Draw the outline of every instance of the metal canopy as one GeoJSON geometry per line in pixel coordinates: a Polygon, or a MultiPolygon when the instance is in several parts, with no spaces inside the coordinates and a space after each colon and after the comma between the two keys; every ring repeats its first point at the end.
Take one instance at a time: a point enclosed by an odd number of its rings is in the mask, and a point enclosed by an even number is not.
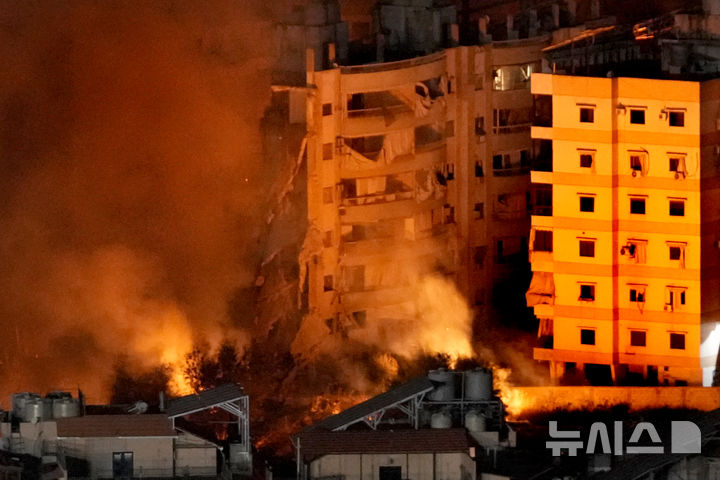
{"type": "Polygon", "coordinates": [[[354,424],[362,422],[366,424],[372,429],[376,429],[388,409],[395,409],[402,411],[412,422],[414,427],[418,428],[418,414],[420,406],[426,393],[432,391],[434,387],[432,383],[426,376],[417,378],[330,417],[312,426],[312,430],[318,428],[333,431],[342,431],[354,424]]]}
{"type": "Polygon", "coordinates": [[[181,397],[171,401],[166,413],[173,423],[174,428],[176,418],[215,408],[219,408],[237,417],[238,431],[240,438],[241,451],[250,453],[249,424],[249,400],[248,396],[241,387],[235,384],[226,384],[202,392],[181,397]]]}
{"type": "Polygon", "coordinates": [[[242,388],[234,384],[226,384],[215,388],[203,391],[197,394],[193,394],[178,398],[170,402],[167,412],[168,418],[174,418],[187,415],[212,408],[216,407],[221,408],[237,416],[245,415],[238,407],[237,402],[242,399],[247,397],[242,388]]]}

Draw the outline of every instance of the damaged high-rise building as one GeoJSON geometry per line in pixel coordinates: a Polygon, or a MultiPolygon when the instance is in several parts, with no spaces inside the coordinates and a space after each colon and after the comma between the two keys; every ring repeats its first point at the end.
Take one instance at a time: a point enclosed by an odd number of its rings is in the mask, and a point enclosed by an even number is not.
{"type": "Polygon", "coordinates": [[[405,2],[385,0],[365,9],[353,5],[346,17],[335,1],[313,1],[296,9],[276,28],[278,65],[274,73],[273,113],[283,117],[283,126],[275,125],[276,153],[284,157],[288,172],[282,181],[288,191],[307,192],[303,207],[284,205],[307,216],[307,230],[299,255],[299,301],[305,313],[293,345],[294,354],[321,345],[329,337],[376,340],[399,333],[417,313],[412,303],[417,279],[430,273],[450,277],[481,319],[500,310],[524,312],[523,288],[529,280],[527,249],[531,205],[529,172],[532,153],[530,127],[533,102],[529,87],[530,75],[541,70],[541,49],[549,44],[549,32],[568,19],[567,5],[558,2],[519,11],[516,1],[492,13],[505,21],[488,29],[491,16],[478,14],[483,10],[466,4],[459,12],[453,3],[428,0],[405,2]]]}

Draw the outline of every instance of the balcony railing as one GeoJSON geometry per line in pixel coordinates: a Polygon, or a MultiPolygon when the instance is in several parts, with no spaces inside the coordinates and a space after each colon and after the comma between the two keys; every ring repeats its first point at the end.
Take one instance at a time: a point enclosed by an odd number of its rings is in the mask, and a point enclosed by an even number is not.
{"type": "Polygon", "coordinates": [[[385,193],[348,198],[342,199],[342,204],[346,206],[354,206],[375,204],[412,199],[415,195],[415,191],[404,191],[406,192],[385,193]]]}
{"type": "Polygon", "coordinates": [[[552,205],[534,205],[532,211],[532,215],[541,216],[552,216],[553,214],[553,210],[552,205]]]}
{"type": "Polygon", "coordinates": [[[528,122],[524,123],[510,125],[498,126],[493,126],[493,134],[513,134],[527,132],[529,131],[532,124],[528,122]]]}
{"type": "Polygon", "coordinates": [[[365,108],[348,110],[348,118],[358,118],[367,117],[384,116],[390,114],[399,114],[412,112],[412,109],[408,106],[404,104],[397,104],[386,106],[365,108]]]}
{"type": "Polygon", "coordinates": [[[493,169],[493,176],[504,177],[511,176],[515,176],[528,174],[530,170],[530,166],[521,166],[512,166],[511,168],[493,169]]]}

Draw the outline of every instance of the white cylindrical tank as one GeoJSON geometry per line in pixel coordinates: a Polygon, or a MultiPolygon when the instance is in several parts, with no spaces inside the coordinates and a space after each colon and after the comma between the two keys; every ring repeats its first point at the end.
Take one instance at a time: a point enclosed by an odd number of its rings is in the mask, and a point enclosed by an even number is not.
{"type": "Polygon", "coordinates": [[[12,395],[12,411],[14,416],[24,421],[26,410],[27,403],[35,400],[41,398],[40,395],[32,393],[26,392],[21,393],[17,393],[12,395]]]}
{"type": "Polygon", "coordinates": [[[493,389],[492,380],[492,371],[487,369],[477,368],[474,370],[465,372],[464,379],[464,392],[466,400],[489,400],[492,396],[493,389]]]}
{"type": "Polygon", "coordinates": [[[80,414],[79,402],[77,399],[69,398],[59,398],[53,399],[52,410],[53,418],[58,419],[63,418],[76,417],[80,414]]]}
{"type": "Polygon", "coordinates": [[[445,412],[436,412],[431,416],[431,420],[430,424],[432,429],[444,429],[452,427],[452,420],[451,415],[445,412]]]}
{"type": "Polygon", "coordinates": [[[49,399],[46,399],[39,397],[30,399],[25,403],[24,412],[22,417],[23,421],[34,423],[48,420],[52,418],[52,403],[47,401],[49,399]]]}
{"type": "Polygon", "coordinates": [[[480,413],[472,410],[465,413],[465,426],[469,432],[482,432],[486,430],[486,418],[480,413]]]}
{"type": "Polygon", "coordinates": [[[450,401],[454,399],[455,395],[455,385],[454,383],[455,377],[454,373],[443,369],[439,369],[437,370],[431,370],[428,374],[428,378],[437,385],[434,390],[428,393],[428,399],[431,401],[450,401]]]}

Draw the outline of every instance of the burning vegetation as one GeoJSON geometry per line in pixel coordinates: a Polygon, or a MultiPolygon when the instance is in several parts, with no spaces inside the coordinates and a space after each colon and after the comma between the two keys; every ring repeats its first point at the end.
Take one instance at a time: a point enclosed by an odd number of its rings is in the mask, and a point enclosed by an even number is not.
{"type": "MultiPolygon", "coordinates": [[[[266,111],[260,132],[256,127],[270,89],[265,31],[274,10],[288,10],[284,2],[245,2],[242,10],[231,0],[212,0],[208,6],[182,0],[169,3],[99,5],[91,1],[52,5],[10,1],[0,7],[2,56],[9,63],[1,77],[0,153],[7,173],[1,177],[0,260],[5,266],[0,282],[6,295],[0,309],[5,334],[0,340],[0,390],[6,395],[18,391],[81,387],[90,402],[131,403],[156,398],[159,391],[178,396],[230,382],[241,383],[251,396],[256,446],[288,452],[288,435],[310,422],[337,412],[433,368],[469,365],[517,365],[516,348],[483,319],[474,319],[463,298],[440,270],[419,264],[413,278],[413,298],[400,320],[359,330],[308,316],[305,287],[299,262],[306,233],[306,168],[296,155],[286,160],[284,152],[301,150],[303,132],[281,123],[286,114],[273,104],[266,111]]],[[[508,369],[497,385],[512,412],[521,407],[511,394],[508,369]]]]}

